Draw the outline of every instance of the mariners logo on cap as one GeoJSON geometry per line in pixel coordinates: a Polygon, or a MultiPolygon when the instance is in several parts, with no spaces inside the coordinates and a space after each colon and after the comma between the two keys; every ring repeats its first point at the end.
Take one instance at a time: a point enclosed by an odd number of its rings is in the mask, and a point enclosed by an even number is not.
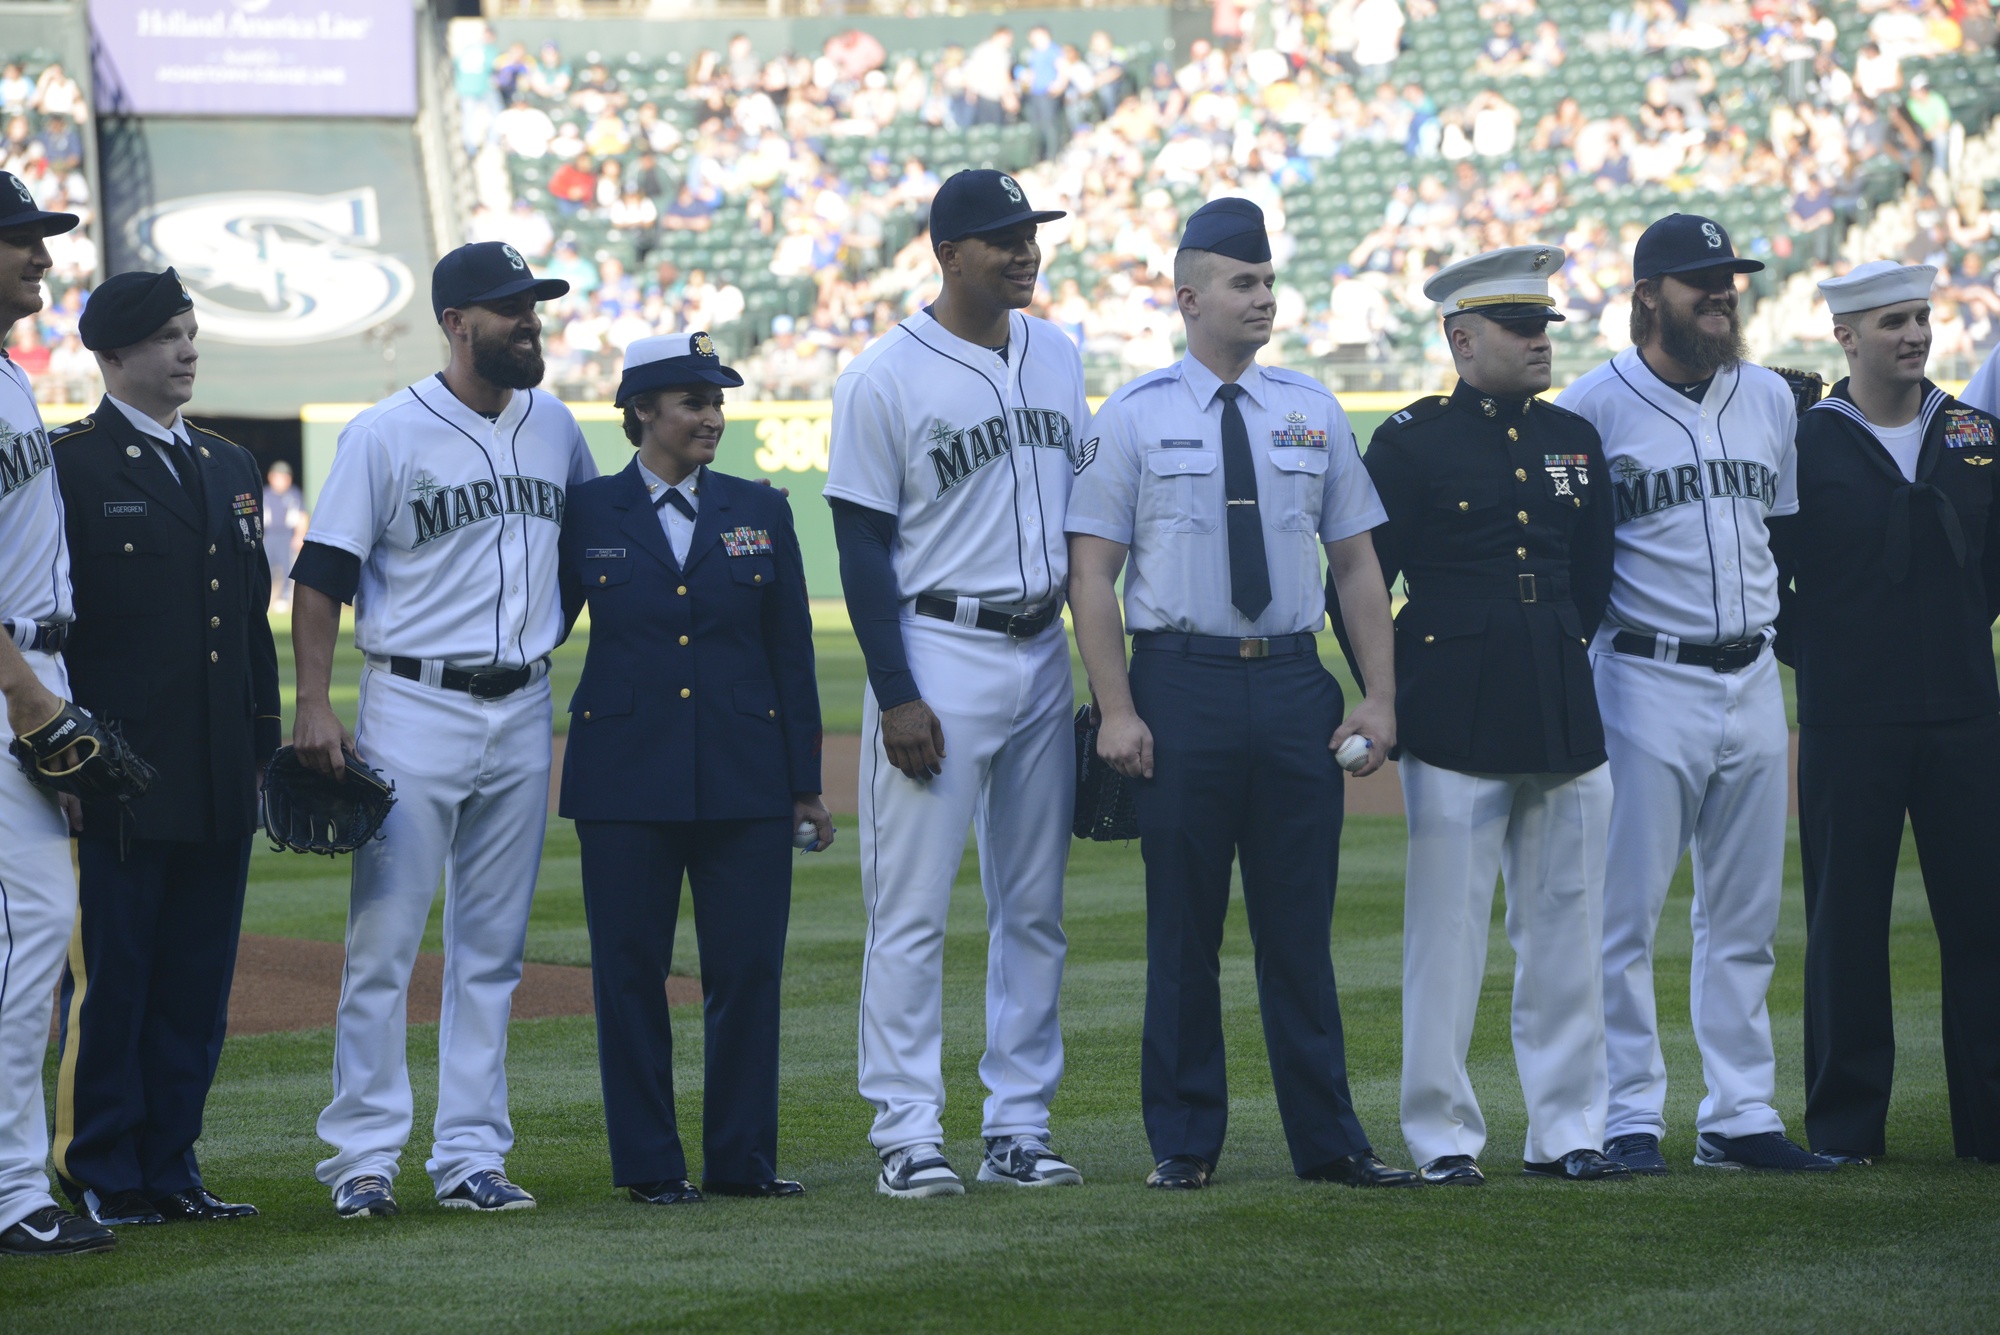
{"type": "Polygon", "coordinates": [[[716,357],[715,349],[711,338],[706,332],[699,332],[693,335],[691,342],[691,349],[695,355],[703,357],[716,357]]]}
{"type": "Polygon", "coordinates": [[[33,205],[34,199],[30,190],[20,178],[9,175],[9,179],[21,199],[25,203],[33,205]]]}
{"type": "Polygon", "coordinates": [[[1025,203],[1025,197],[1017,183],[1011,176],[1001,175],[998,180],[1002,187],[1012,201],[1017,204],[1025,203]]]}
{"type": "Polygon", "coordinates": [[[1717,226],[1712,222],[1705,222],[1699,227],[1709,249],[1721,249],[1724,245],[1724,240],[1717,226]]]}
{"type": "Polygon", "coordinates": [[[518,271],[526,271],[527,267],[524,259],[511,245],[503,244],[502,251],[508,260],[512,268],[518,271]]]}

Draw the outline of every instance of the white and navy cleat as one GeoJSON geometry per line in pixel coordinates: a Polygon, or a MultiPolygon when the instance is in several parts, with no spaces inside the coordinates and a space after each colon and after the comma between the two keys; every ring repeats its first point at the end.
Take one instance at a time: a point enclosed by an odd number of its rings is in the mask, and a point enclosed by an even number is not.
{"type": "Polygon", "coordinates": [[[438,1203],[444,1207],[489,1212],[532,1209],[538,1204],[531,1194],[508,1179],[503,1172],[495,1169],[474,1172],[450,1192],[437,1196],[438,1203]]]}
{"type": "Polygon", "coordinates": [[[1081,1185],[1083,1180],[1080,1171],[1057,1156],[1040,1137],[1023,1134],[986,1139],[984,1156],[977,1175],[978,1181],[1026,1187],[1081,1185]]]}
{"type": "Polygon", "coordinates": [[[934,1144],[922,1144],[892,1151],[883,1157],[883,1167],[876,1184],[876,1192],[892,1197],[911,1198],[959,1196],[965,1193],[964,1184],[942,1155],[940,1147],[934,1144]]]}

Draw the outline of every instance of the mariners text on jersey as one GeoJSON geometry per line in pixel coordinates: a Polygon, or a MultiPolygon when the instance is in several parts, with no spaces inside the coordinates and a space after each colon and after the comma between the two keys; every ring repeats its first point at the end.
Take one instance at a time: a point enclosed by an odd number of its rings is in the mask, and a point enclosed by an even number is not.
{"type": "Polygon", "coordinates": [[[51,467],[53,462],[48,434],[40,424],[25,430],[13,430],[0,423],[0,498],[11,494],[51,467]]]}
{"type": "Polygon", "coordinates": [[[957,427],[942,421],[933,424],[929,434],[934,443],[927,453],[937,477],[936,497],[940,497],[986,465],[1003,457],[1014,444],[1062,450],[1074,469],[1076,464],[1075,433],[1069,416],[1061,411],[1017,406],[1010,411],[1016,428],[1010,440],[1007,417],[996,414],[970,427],[957,427]]]}
{"type": "Polygon", "coordinates": [[[1761,502],[1767,511],[1777,502],[1777,474],[1769,467],[1754,460],[1706,459],[1699,468],[1694,464],[1681,464],[1648,472],[1644,465],[1629,457],[1609,461],[1614,476],[1615,522],[1620,524],[1697,500],[1737,498],[1761,502]]]}
{"type": "Polygon", "coordinates": [[[565,500],[564,489],[544,479],[504,474],[496,481],[483,479],[448,487],[427,473],[418,473],[412,489],[415,494],[408,502],[416,524],[413,548],[471,525],[507,514],[535,517],[561,525],[565,500]]]}

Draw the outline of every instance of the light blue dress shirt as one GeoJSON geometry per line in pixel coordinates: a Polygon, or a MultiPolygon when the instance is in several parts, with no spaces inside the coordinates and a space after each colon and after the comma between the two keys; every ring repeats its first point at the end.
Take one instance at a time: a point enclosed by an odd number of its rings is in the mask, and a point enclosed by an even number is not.
{"type": "Polygon", "coordinates": [[[676,561],[684,566],[691,546],[696,521],[662,498],[662,490],[677,489],[698,515],[699,511],[699,490],[704,470],[699,468],[676,487],[672,487],[652,472],[642,463],[637,463],[638,472],[647,489],[649,498],[655,503],[655,509],[676,561]]]}

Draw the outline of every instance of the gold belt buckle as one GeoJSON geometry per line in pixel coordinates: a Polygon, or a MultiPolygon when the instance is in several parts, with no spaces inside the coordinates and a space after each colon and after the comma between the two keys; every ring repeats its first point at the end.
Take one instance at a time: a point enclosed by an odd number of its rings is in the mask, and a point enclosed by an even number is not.
{"type": "Polygon", "coordinates": [[[1239,657],[1245,659],[1261,659],[1269,656],[1269,640],[1265,638],[1246,638],[1239,640],[1239,657]]]}
{"type": "Polygon", "coordinates": [[[1519,594],[1521,603],[1534,603],[1538,601],[1536,577],[1533,573],[1524,573],[1517,576],[1519,594]]]}

